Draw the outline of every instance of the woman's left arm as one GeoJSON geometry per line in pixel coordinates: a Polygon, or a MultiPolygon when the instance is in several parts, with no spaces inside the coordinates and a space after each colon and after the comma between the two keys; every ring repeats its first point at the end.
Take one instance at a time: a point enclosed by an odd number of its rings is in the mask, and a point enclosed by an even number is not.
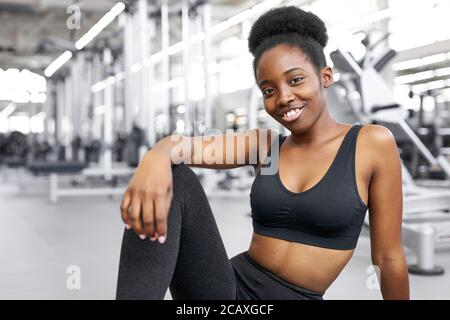
{"type": "Polygon", "coordinates": [[[409,299],[409,283],[407,266],[402,243],[402,218],[403,204],[401,162],[394,136],[386,127],[375,125],[371,125],[368,131],[373,162],[372,175],[369,188],[369,215],[372,263],[380,269],[379,280],[383,299],[400,299],[405,300],[409,299]]]}

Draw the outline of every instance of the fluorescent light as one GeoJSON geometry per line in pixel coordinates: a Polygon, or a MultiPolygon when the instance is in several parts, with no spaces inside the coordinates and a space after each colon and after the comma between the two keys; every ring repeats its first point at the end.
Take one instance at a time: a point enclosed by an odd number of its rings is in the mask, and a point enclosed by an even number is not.
{"type": "Polygon", "coordinates": [[[98,82],[91,86],[91,91],[92,93],[96,93],[101,91],[105,89],[107,86],[115,84],[117,82],[121,81],[125,78],[125,74],[122,70],[121,72],[119,72],[115,75],[107,78],[98,82]]]}
{"type": "MultiPolygon", "coordinates": [[[[180,51],[183,47],[183,41],[180,41],[176,43],[167,48],[167,53],[170,55],[172,55],[180,51]]],[[[193,40],[191,43],[192,44],[194,44],[193,40]]]]}
{"type": "MultiPolygon", "coordinates": [[[[85,34],[75,43],[75,47],[80,50],[86,46],[93,39],[122,12],[125,8],[125,3],[119,2],[115,5],[85,34]]],[[[72,53],[70,51],[66,51],[62,54],[46,68],[44,73],[46,77],[50,77],[63,65],[72,57],[72,53]]]]}
{"type": "Polygon", "coordinates": [[[27,102],[40,103],[43,99],[45,102],[46,82],[45,78],[26,69],[20,71],[17,69],[8,69],[8,70],[0,72],[0,100],[6,100],[18,103],[29,103],[27,102]]]}
{"type": "Polygon", "coordinates": [[[412,74],[403,76],[396,77],[395,80],[396,84],[406,84],[428,79],[433,78],[435,75],[433,70],[427,70],[429,71],[425,71],[412,74]]]}
{"type": "Polygon", "coordinates": [[[264,12],[281,3],[284,0],[267,0],[262,2],[261,2],[253,6],[252,10],[254,14],[260,14],[264,12]]]}
{"type": "Polygon", "coordinates": [[[445,67],[447,68],[440,68],[435,70],[435,76],[438,77],[450,75],[450,67],[445,67]]]}
{"type": "Polygon", "coordinates": [[[44,73],[46,77],[50,77],[62,66],[69,60],[70,60],[72,56],[72,52],[70,51],[66,51],[62,54],[56,59],[45,69],[44,73]]]}
{"type": "Polygon", "coordinates": [[[108,12],[86,33],[75,43],[75,47],[79,50],[83,49],[90,42],[106,27],[125,9],[125,5],[123,2],[119,2],[111,8],[109,12],[108,12]]]}
{"type": "Polygon", "coordinates": [[[438,69],[425,71],[407,75],[395,77],[395,83],[398,84],[405,84],[412,83],[423,80],[428,79],[435,77],[441,77],[450,75],[450,67],[446,67],[444,68],[440,68],[438,69]]]}
{"type": "Polygon", "coordinates": [[[26,90],[20,89],[22,90],[13,91],[11,94],[11,99],[13,102],[20,103],[29,103],[30,101],[30,94],[26,90]]]}
{"type": "Polygon", "coordinates": [[[111,76],[106,79],[106,80],[109,85],[113,85],[116,81],[116,77],[115,76],[111,76]]]}
{"type": "Polygon", "coordinates": [[[428,81],[427,86],[428,90],[434,90],[447,87],[446,86],[446,81],[444,80],[437,80],[429,82],[428,81]]]}
{"type": "Polygon", "coordinates": [[[419,81],[429,79],[434,77],[434,72],[432,70],[428,70],[428,71],[419,72],[414,74],[415,78],[415,81],[419,81]]]}
{"type": "Polygon", "coordinates": [[[230,70],[230,68],[234,68],[251,64],[252,58],[251,54],[247,53],[245,55],[236,57],[229,60],[227,60],[218,64],[212,65],[209,72],[211,75],[225,71],[230,70]]]}
{"type": "Polygon", "coordinates": [[[142,67],[141,63],[136,63],[132,65],[131,68],[130,67],[132,73],[135,73],[141,70],[142,68],[142,67]]]}
{"type": "Polygon", "coordinates": [[[42,111],[32,116],[31,119],[38,118],[40,118],[45,119],[46,117],[46,113],[42,111]]]}
{"type": "MultiPolygon", "coordinates": [[[[450,78],[448,79],[431,81],[429,82],[416,85],[412,86],[412,89],[414,93],[419,93],[431,90],[443,89],[450,86],[450,78]]],[[[447,90],[449,89],[444,89],[447,90]]]]}
{"type": "Polygon", "coordinates": [[[111,76],[107,78],[99,82],[98,82],[91,87],[91,92],[96,93],[103,90],[109,85],[111,85],[115,83],[116,79],[114,76],[111,76]]]}
{"type": "Polygon", "coordinates": [[[420,58],[398,62],[394,64],[393,63],[392,69],[395,71],[402,71],[404,70],[416,68],[433,64],[441,62],[448,60],[450,60],[450,52],[448,53],[441,53],[428,56],[421,58],[420,58]]]}
{"type": "Polygon", "coordinates": [[[445,53],[440,53],[442,54],[437,54],[429,56],[422,58],[422,61],[423,65],[428,65],[444,61],[447,59],[445,53]]]}
{"type": "Polygon", "coordinates": [[[151,56],[150,59],[152,63],[155,63],[163,59],[164,57],[164,51],[160,51],[156,53],[151,56]]]}
{"type": "Polygon", "coordinates": [[[424,84],[420,84],[412,86],[411,88],[414,93],[417,94],[424,92],[428,90],[427,85],[428,84],[422,83],[424,84]]]}
{"type": "MultiPolygon", "coordinates": [[[[226,30],[247,20],[251,18],[252,16],[260,14],[265,11],[283,2],[283,0],[266,0],[256,5],[251,9],[245,10],[233,16],[228,19],[210,27],[208,31],[207,31],[210,36],[226,30]]],[[[167,48],[167,54],[172,55],[182,50],[183,48],[183,41],[180,41],[167,48]]],[[[151,55],[151,61],[155,63],[163,59],[166,51],[162,50],[151,55]]],[[[190,42],[194,44],[204,40],[205,36],[204,32],[200,32],[192,36],[190,42]]]]}
{"type": "Polygon", "coordinates": [[[1,112],[0,110],[0,117],[4,117],[6,118],[12,114],[15,110],[16,109],[16,105],[14,103],[10,103],[9,105],[5,107],[1,112]]]}
{"type": "Polygon", "coordinates": [[[206,36],[204,32],[201,32],[197,34],[192,36],[191,40],[193,43],[197,43],[201,41],[205,40],[206,36]]]}
{"type": "Polygon", "coordinates": [[[143,66],[146,67],[150,66],[151,64],[151,57],[147,57],[149,58],[145,58],[143,62],[143,66]]]}
{"type": "Polygon", "coordinates": [[[393,64],[392,69],[395,71],[400,71],[415,68],[422,66],[422,60],[420,59],[411,59],[413,60],[408,60],[400,62],[393,64]]]}
{"type": "Polygon", "coordinates": [[[152,87],[152,91],[155,92],[163,91],[168,89],[177,87],[183,84],[183,77],[178,77],[166,82],[159,83],[155,85],[152,87]]]}
{"type": "Polygon", "coordinates": [[[33,93],[29,95],[29,98],[30,102],[35,103],[44,103],[46,101],[47,97],[45,93],[33,93]]]}
{"type": "Polygon", "coordinates": [[[395,84],[399,85],[404,84],[411,83],[415,81],[415,77],[414,74],[409,75],[401,76],[394,78],[395,84]]]}
{"type": "MultiPolygon", "coordinates": [[[[285,0],[266,0],[256,5],[252,9],[248,9],[241,12],[232,17],[213,26],[207,31],[209,35],[214,35],[220,32],[224,31],[249,19],[253,16],[260,14],[283,2],[285,0]]],[[[179,52],[183,49],[183,41],[180,41],[170,46],[166,50],[162,50],[151,55],[150,60],[152,63],[156,63],[162,60],[166,54],[173,55],[179,52]]],[[[176,78],[166,83],[159,84],[153,87],[153,91],[159,91],[179,85],[179,78],[176,78]]],[[[203,31],[191,36],[190,44],[194,44],[203,41],[205,38],[205,34],[203,31]]],[[[91,86],[91,92],[97,92],[103,90],[105,87],[103,80],[91,86]]],[[[134,69],[133,66],[131,72],[135,72],[139,71],[136,65],[134,69]]],[[[237,59],[241,59],[244,57],[237,57],[237,59]]]]}
{"type": "Polygon", "coordinates": [[[91,91],[92,93],[96,93],[101,91],[105,89],[107,86],[107,79],[100,81],[91,86],[91,91]]]}
{"type": "Polygon", "coordinates": [[[207,31],[209,35],[214,35],[224,31],[247,20],[256,15],[260,14],[281,3],[284,0],[266,0],[254,6],[250,9],[245,10],[233,16],[228,19],[217,24],[213,26],[207,31]]]}
{"type": "Polygon", "coordinates": [[[116,82],[118,82],[124,79],[125,77],[125,72],[121,71],[122,72],[118,72],[115,76],[116,82]]]}
{"type": "Polygon", "coordinates": [[[247,20],[253,16],[253,13],[251,9],[246,9],[248,10],[243,11],[232,17],[213,26],[207,31],[209,35],[215,35],[228,29],[242,22],[247,20]]]}

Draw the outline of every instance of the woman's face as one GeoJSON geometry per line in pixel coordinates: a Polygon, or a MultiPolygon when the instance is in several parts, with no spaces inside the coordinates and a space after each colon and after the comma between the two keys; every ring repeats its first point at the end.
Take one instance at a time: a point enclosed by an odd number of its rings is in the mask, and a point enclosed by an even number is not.
{"type": "Polygon", "coordinates": [[[310,128],[318,119],[326,107],[326,93],[324,89],[332,84],[332,73],[331,68],[326,67],[321,70],[319,75],[312,64],[300,49],[291,46],[283,45],[279,45],[266,51],[261,57],[256,68],[256,79],[263,96],[265,110],[276,120],[293,133],[295,132],[299,133],[304,132],[310,128]]]}

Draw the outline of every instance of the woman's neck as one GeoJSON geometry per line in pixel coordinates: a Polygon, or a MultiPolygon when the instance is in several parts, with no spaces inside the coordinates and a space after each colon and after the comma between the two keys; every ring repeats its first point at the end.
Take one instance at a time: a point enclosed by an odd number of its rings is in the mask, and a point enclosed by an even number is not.
{"type": "Polygon", "coordinates": [[[331,115],[326,106],[320,116],[317,120],[307,131],[299,133],[291,132],[291,141],[293,145],[297,146],[308,147],[312,147],[321,144],[326,141],[336,136],[342,129],[343,125],[335,120],[331,115]]]}

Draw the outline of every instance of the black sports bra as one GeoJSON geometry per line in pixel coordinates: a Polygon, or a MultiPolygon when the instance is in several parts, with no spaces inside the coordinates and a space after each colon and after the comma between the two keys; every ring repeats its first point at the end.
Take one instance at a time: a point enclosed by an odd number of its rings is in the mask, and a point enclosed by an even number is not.
{"type": "MultiPolygon", "coordinates": [[[[303,192],[297,193],[288,190],[281,181],[277,166],[275,174],[264,174],[264,171],[257,172],[251,188],[250,197],[253,227],[255,233],[262,235],[315,246],[342,250],[355,249],[364,220],[367,207],[361,199],[357,189],[355,169],[355,155],[357,135],[362,125],[355,123],[347,133],[329,169],[320,181],[313,187],[303,192]]],[[[279,135],[279,147],[287,136],[279,135]]],[[[270,150],[275,150],[276,145],[268,150],[271,156],[270,150]]]]}

